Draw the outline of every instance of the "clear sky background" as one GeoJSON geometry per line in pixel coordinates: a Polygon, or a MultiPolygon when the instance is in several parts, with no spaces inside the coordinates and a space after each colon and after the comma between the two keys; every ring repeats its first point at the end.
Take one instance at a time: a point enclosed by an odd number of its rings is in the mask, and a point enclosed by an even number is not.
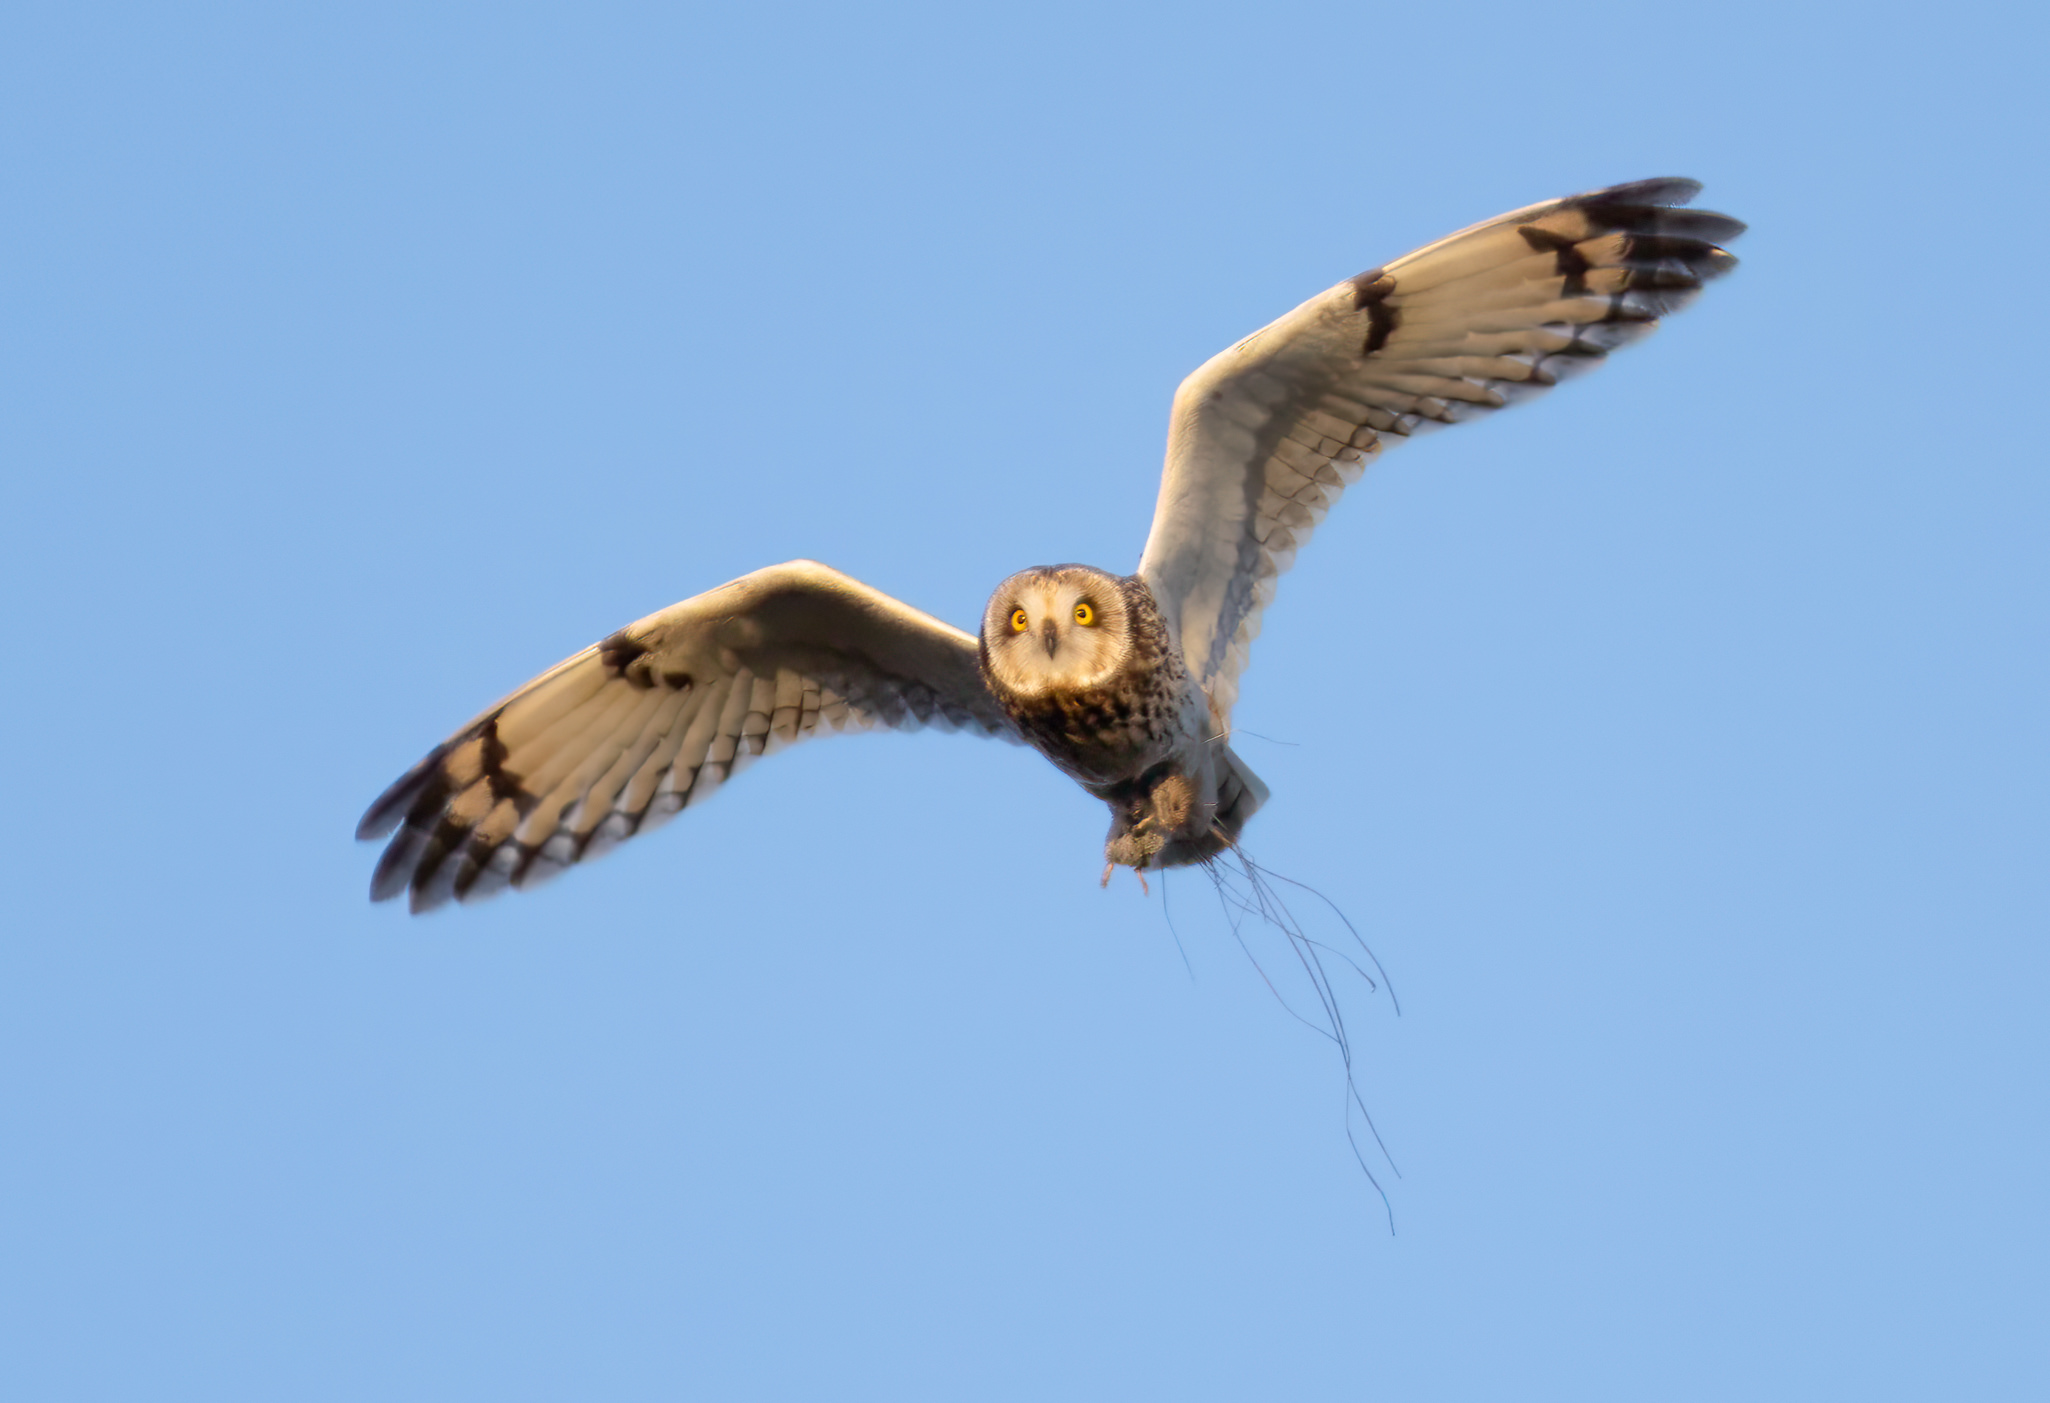
{"type": "Polygon", "coordinates": [[[2043,24],[2022,5],[1201,5],[867,6],[22,4],[0,19],[0,607],[11,776],[0,814],[0,1393],[26,1399],[2022,1399],[2050,1392],[2046,564],[2043,24]],[[374,855],[350,830],[384,784],[496,695],[631,618],[770,562],[811,555],[967,627],[1004,574],[1041,561],[1137,562],[1175,382],[1209,355],[1334,281],[1511,206],[1665,173],[1752,225],[1739,271],[1645,345],[1545,400],[1386,454],[1285,579],[1243,691],[1244,753],[1274,789],[1247,846],[1344,909],[1392,972],[1404,1006],[1351,989],[1363,1091],[1403,1175],[1378,1164],[1396,1224],[1347,1151],[1333,1050],[1276,1007],[1200,877],[1098,890],[1104,811],[1031,753],[956,736],[835,738],[754,767],[706,807],[543,890],[421,920],[364,899],[374,855]]]}

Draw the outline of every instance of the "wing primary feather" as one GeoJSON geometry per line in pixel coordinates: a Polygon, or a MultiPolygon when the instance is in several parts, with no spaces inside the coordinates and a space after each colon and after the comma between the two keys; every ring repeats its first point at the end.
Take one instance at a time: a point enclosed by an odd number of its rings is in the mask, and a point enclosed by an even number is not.
{"type": "Polygon", "coordinates": [[[1745,231],[1742,222],[1714,212],[1679,208],[1700,191],[1694,180],[1660,177],[1536,204],[1486,220],[1339,284],[1204,363],[1177,391],[1157,512],[1139,567],[1221,717],[1228,719],[1274,578],[1286,569],[1341,491],[1384,446],[1534,397],[1644,335],[1736,265],[1723,245],[1745,231]],[[1313,499],[1301,487],[1307,477],[1323,488],[1313,499]]]}
{"type": "Polygon", "coordinates": [[[413,911],[487,898],[509,886],[528,888],[662,823],[756,758],[824,729],[864,729],[879,708],[900,726],[926,720],[1016,739],[1008,721],[980,681],[973,638],[822,565],[801,561],[768,568],[626,626],[540,675],[438,745],[373,802],[358,825],[359,838],[389,838],[372,874],[371,896],[379,901],[407,893],[413,911]]]}

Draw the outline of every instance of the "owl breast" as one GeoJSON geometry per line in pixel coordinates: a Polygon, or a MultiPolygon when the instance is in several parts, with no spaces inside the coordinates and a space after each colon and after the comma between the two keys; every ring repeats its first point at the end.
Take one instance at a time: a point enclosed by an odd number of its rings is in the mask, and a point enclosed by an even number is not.
{"type": "Polygon", "coordinates": [[[1117,683],[1073,692],[999,700],[1028,742],[1066,773],[1094,791],[1134,777],[1180,747],[1187,737],[1176,688],[1164,668],[1122,675],[1117,683]]]}

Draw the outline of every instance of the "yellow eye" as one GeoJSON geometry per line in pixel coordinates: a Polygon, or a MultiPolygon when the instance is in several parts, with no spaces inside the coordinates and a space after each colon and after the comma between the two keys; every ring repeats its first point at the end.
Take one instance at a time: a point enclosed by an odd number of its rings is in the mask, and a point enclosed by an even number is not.
{"type": "Polygon", "coordinates": [[[1015,633],[1023,633],[1029,627],[1029,621],[1025,609],[1017,608],[1010,614],[1010,625],[1015,633]]]}
{"type": "Polygon", "coordinates": [[[1087,602],[1077,603],[1074,612],[1074,619],[1077,624],[1086,627],[1094,626],[1096,619],[1095,612],[1087,602]]]}

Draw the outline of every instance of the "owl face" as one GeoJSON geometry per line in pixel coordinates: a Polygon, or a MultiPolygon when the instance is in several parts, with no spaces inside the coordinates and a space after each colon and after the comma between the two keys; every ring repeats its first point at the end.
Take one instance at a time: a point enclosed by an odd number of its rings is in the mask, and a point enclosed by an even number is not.
{"type": "Polygon", "coordinates": [[[1086,566],[1064,565],[1028,569],[1005,580],[992,595],[982,623],[982,638],[991,678],[1016,694],[1030,697],[1085,688],[1103,683],[1115,675],[1130,654],[1130,617],[1118,577],[1086,566]]]}

